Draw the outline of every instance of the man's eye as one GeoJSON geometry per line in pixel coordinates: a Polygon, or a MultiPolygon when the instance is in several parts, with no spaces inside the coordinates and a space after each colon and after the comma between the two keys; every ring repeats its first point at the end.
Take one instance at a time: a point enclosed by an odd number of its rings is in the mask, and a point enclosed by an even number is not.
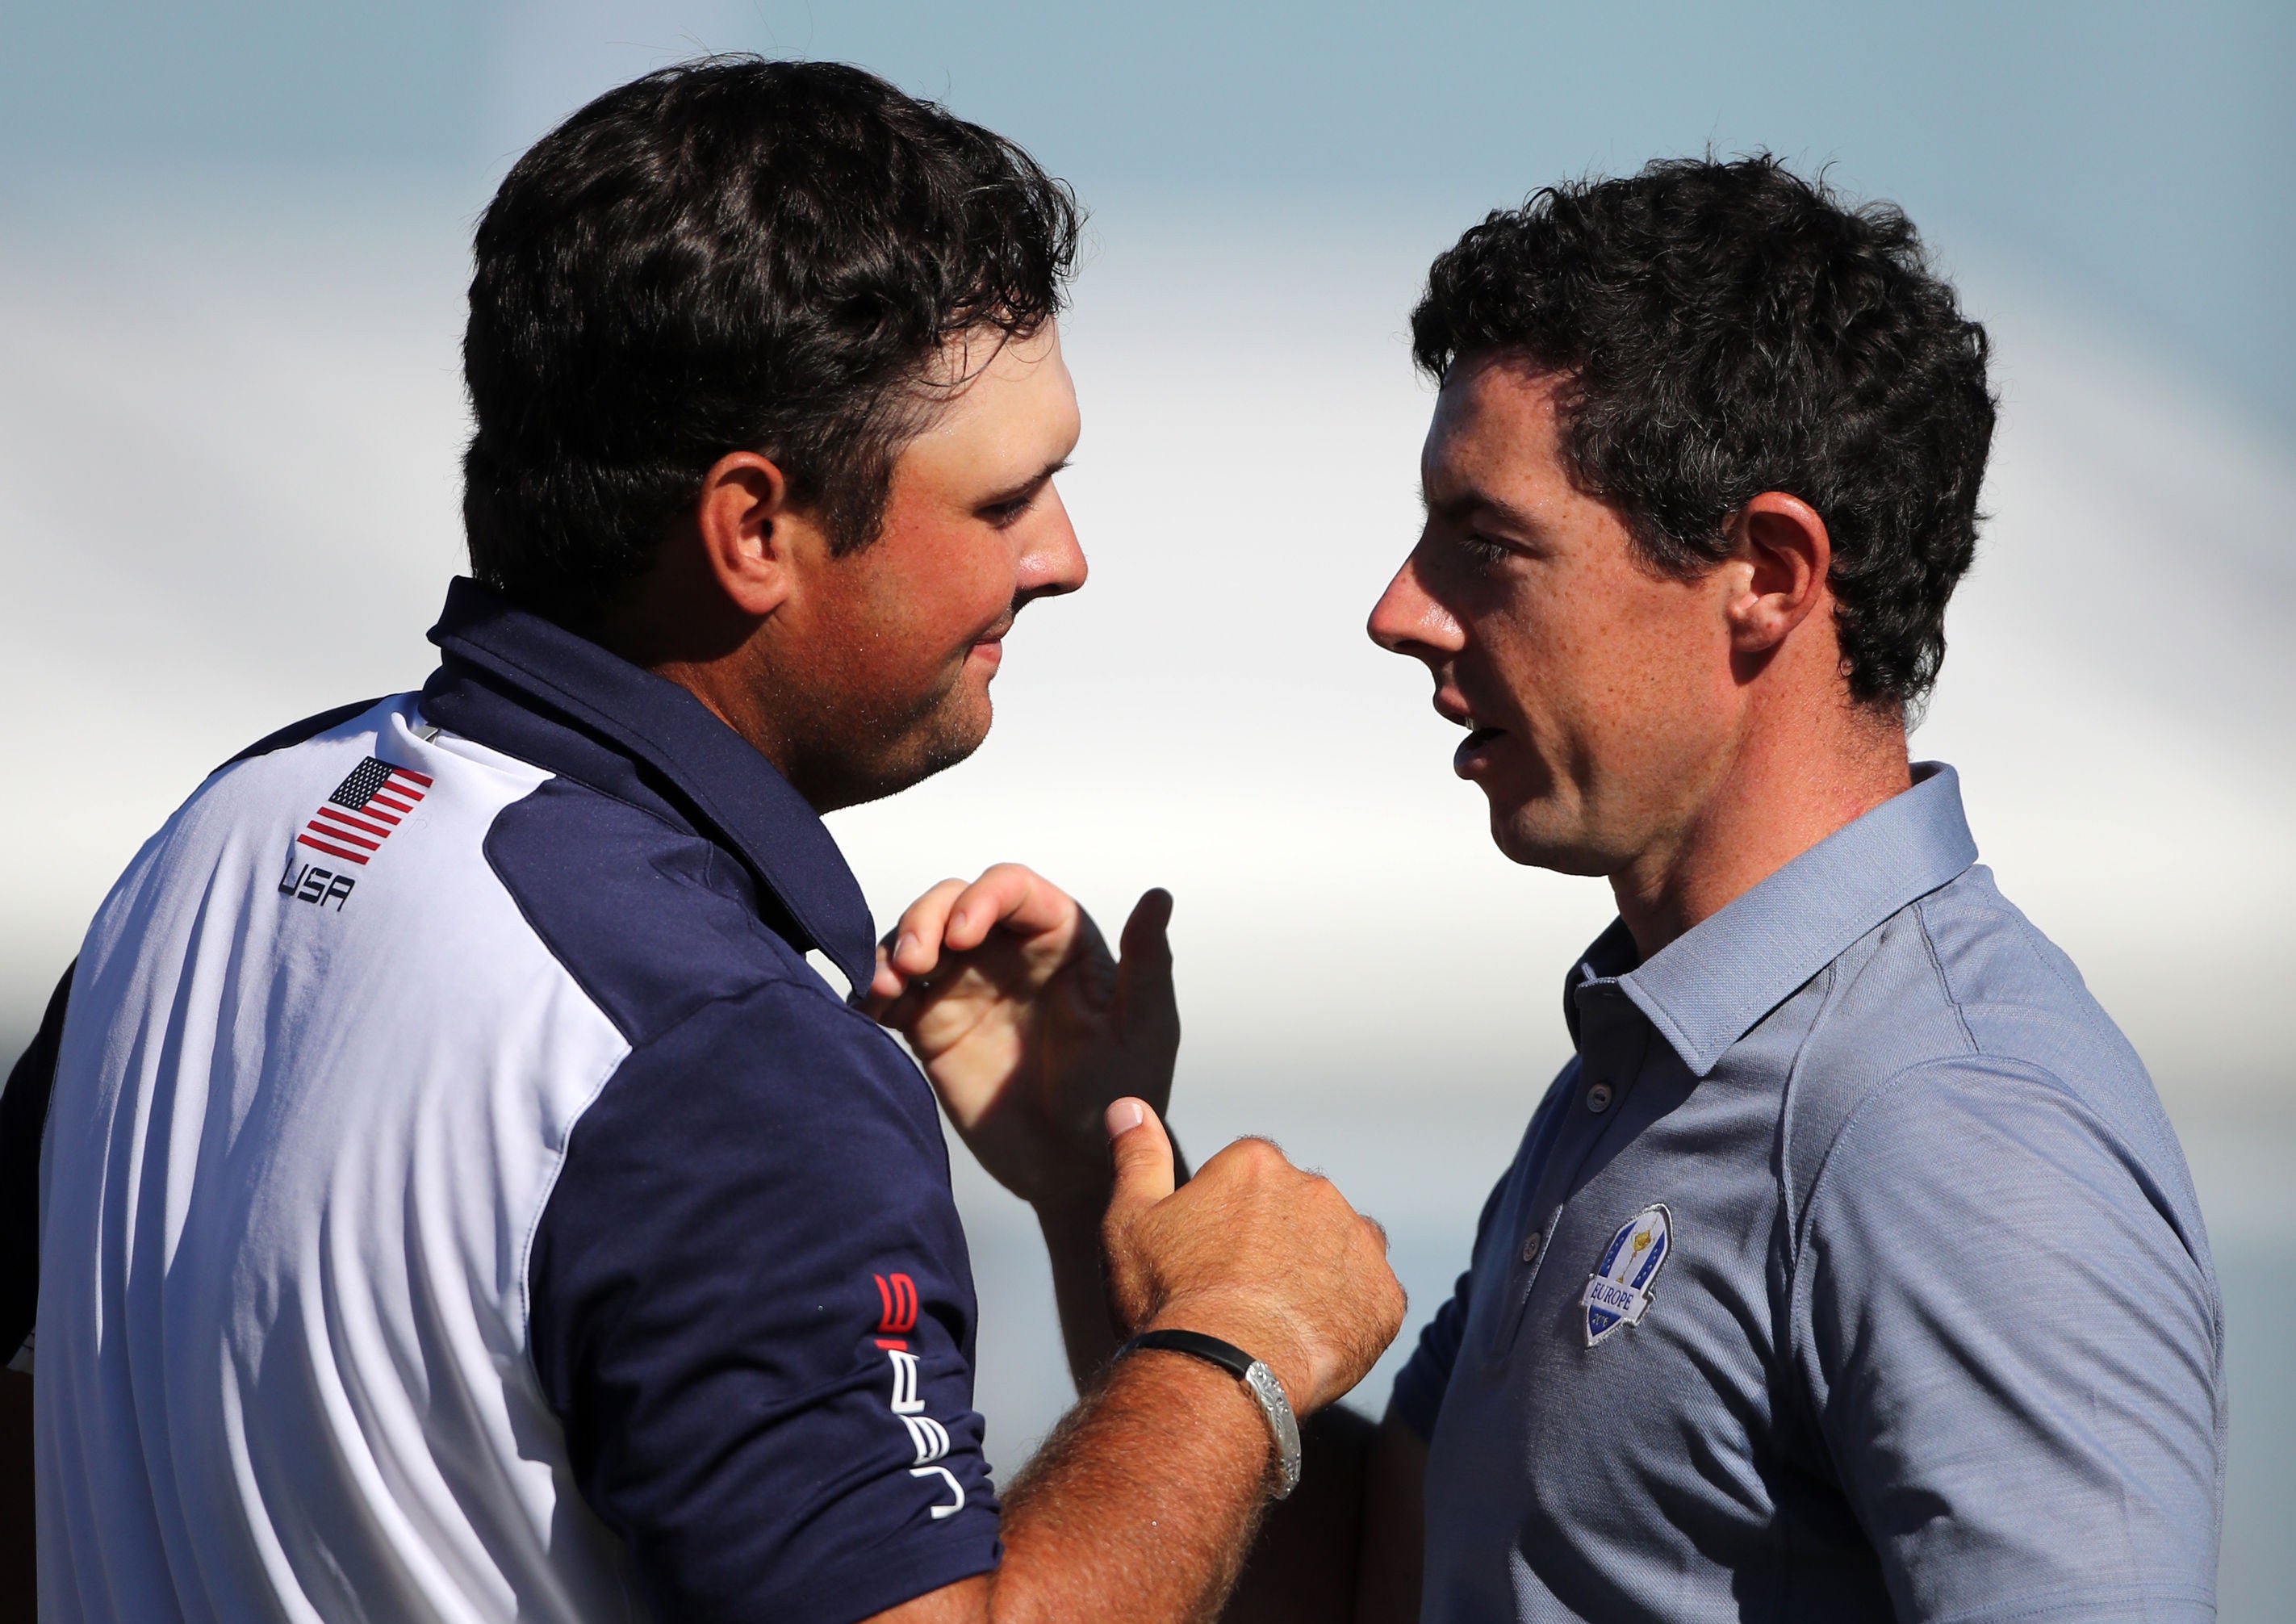
{"type": "Polygon", "coordinates": [[[989,505],[980,510],[983,516],[994,526],[999,529],[1008,527],[1026,513],[1036,499],[1036,493],[1032,491],[1026,495],[989,505]]]}
{"type": "Polygon", "coordinates": [[[1460,545],[1462,550],[1480,564],[1493,565],[1504,562],[1513,551],[1504,544],[1470,531],[1461,538],[1460,545]]]}

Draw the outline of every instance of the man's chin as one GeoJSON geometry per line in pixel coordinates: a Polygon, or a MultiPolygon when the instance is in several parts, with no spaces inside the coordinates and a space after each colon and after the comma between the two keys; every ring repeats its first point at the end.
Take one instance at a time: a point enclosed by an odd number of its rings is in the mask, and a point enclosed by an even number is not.
{"type": "Polygon", "coordinates": [[[840,750],[831,759],[817,761],[799,788],[816,811],[824,812],[877,800],[897,794],[970,758],[986,740],[993,718],[991,705],[984,691],[974,704],[939,713],[891,744],[865,757],[857,751],[840,750]]]}
{"type": "Polygon", "coordinates": [[[1502,807],[1495,799],[1490,809],[1489,826],[1494,843],[1512,862],[1576,876],[1589,877],[1607,875],[1613,866],[1608,853],[1600,851],[1554,807],[1543,803],[1502,807]]]}

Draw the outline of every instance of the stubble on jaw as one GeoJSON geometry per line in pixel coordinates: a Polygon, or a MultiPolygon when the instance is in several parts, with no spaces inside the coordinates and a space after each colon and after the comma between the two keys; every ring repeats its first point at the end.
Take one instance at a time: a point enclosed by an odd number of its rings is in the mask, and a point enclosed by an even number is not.
{"type": "Polygon", "coordinates": [[[984,744],[993,721],[993,701],[985,685],[976,697],[966,693],[964,655],[960,655],[945,680],[926,695],[897,711],[880,699],[816,716],[804,730],[804,737],[790,741],[788,776],[812,806],[824,812],[888,798],[965,761],[984,744]]]}

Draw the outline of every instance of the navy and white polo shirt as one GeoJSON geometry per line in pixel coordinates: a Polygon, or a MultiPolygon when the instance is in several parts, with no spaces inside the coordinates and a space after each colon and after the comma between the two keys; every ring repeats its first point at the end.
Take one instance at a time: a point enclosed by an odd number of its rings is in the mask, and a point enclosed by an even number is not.
{"type": "MultiPolygon", "coordinates": [[[[817,948],[858,984],[870,974],[873,932],[861,894],[824,826],[767,762],[686,693],[458,580],[434,636],[445,660],[425,689],[314,719],[216,772],[144,849],[109,896],[0,1116],[0,1156],[24,1171],[47,1090],[37,1190],[36,1417],[43,1617],[70,1620],[853,1620],[996,1564],[997,1514],[971,1395],[975,1299],[931,1089],[890,1037],[840,997],[804,956],[817,948]]],[[[19,1178],[0,1215],[0,1334],[12,1347],[32,1316],[29,1180],[19,1178]]]]}
{"type": "Polygon", "coordinates": [[[1887,1621],[2203,1620],[2213,1617],[2226,1421],[2220,1300],[2191,1179],[2144,1069],[2061,952],[2003,898],[1976,858],[1951,768],[1924,763],[1913,787],[1839,831],[1647,960],[1615,924],[1570,972],[1564,1006],[1578,1053],[1552,1086],[1482,1218],[1472,1263],[1396,1383],[1397,1410],[1429,1439],[1424,1618],[1433,1624],[1575,1620],[1887,1621]]]}

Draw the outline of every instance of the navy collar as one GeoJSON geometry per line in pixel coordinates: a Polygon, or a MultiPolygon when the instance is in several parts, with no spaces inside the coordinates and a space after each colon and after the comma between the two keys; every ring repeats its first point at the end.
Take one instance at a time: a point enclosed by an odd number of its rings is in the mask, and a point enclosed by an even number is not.
{"type": "Polygon", "coordinates": [[[644,779],[700,831],[740,860],[805,938],[794,945],[822,949],[859,991],[874,972],[874,929],[862,890],[822,819],[768,760],[688,692],[541,618],[517,609],[493,590],[468,578],[455,578],[430,639],[444,653],[441,671],[424,690],[424,716],[458,733],[457,712],[487,709],[480,687],[586,736],[557,752],[532,729],[521,728],[521,757],[586,782],[578,759],[599,745],[637,766],[644,779]]]}
{"type": "Polygon", "coordinates": [[[1956,772],[1944,763],[1915,763],[1913,785],[1810,848],[1642,964],[1623,921],[1613,922],[1572,970],[1564,1005],[1575,1041],[1578,1030],[1578,990],[1592,983],[1612,980],[1664,1036],[1693,1077],[1705,1078],[1734,1044],[1857,940],[1913,901],[1950,882],[1971,866],[1978,854],[1964,813],[1956,772]]]}

